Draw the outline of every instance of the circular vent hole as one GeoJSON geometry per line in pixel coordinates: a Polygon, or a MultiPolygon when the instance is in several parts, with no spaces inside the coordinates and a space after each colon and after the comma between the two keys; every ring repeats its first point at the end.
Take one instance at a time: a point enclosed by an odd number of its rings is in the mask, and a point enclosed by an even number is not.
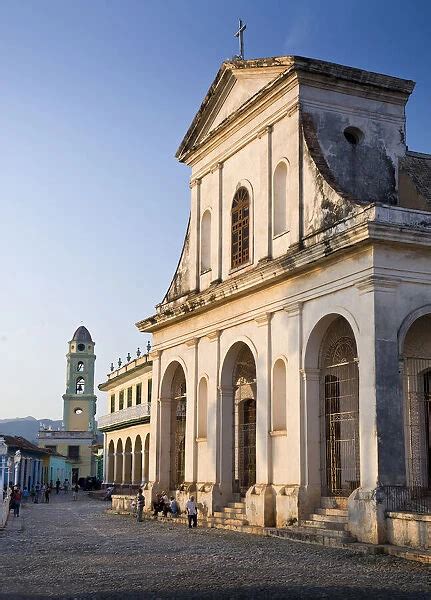
{"type": "Polygon", "coordinates": [[[344,131],[344,136],[348,142],[350,144],[354,146],[356,145],[362,140],[363,136],[363,132],[359,129],[355,127],[347,127],[344,131]]]}
{"type": "Polygon", "coordinates": [[[83,413],[83,409],[78,407],[74,409],[75,414],[79,415],[83,413]]]}

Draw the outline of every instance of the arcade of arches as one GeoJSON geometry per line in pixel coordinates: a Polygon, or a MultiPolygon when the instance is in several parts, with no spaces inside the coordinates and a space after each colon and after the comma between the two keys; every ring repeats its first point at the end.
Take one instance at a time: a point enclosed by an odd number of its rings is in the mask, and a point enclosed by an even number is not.
{"type": "Polygon", "coordinates": [[[127,434],[127,430],[121,432],[122,437],[112,435],[111,439],[107,439],[107,446],[105,472],[105,484],[110,485],[114,485],[120,489],[122,487],[139,486],[149,481],[149,451],[150,433],[143,431],[139,434],[127,434]]]}

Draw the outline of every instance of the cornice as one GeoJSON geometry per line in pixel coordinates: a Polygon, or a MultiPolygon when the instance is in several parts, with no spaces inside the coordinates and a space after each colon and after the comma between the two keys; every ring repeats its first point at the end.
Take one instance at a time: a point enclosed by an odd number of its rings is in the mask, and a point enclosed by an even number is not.
{"type": "Polygon", "coordinates": [[[399,280],[381,276],[375,275],[369,275],[360,281],[356,283],[355,287],[357,288],[361,295],[366,293],[373,292],[377,292],[394,293],[399,284],[399,280]]]}
{"type": "MultiPolygon", "coordinates": [[[[192,317],[204,311],[217,306],[301,273],[325,262],[338,254],[349,252],[365,244],[395,242],[405,245],[425,246],[431,249],[431,232],[411,227],[401,228],[398,223],[374,222],[372,219],[385,217],[385,211],[379,216],[378,211],[380,207],[376,205],[369,205],[368,207],[357,209],[353,216],[348,217],[342,222],[336,223],[332,228],[316,232],[303,239],[303,248],[299,250],[296,248],[281,257],[261,263],[246,271],[223,281],[207,290],[190,294],[182,299],[181,303],[170,303],[165,306],[166,313],[161,312],[136,324],[141,332],[153,332],[172,324],[192,317]]],[[[297,310],[294,306],[289,312],[297,310]]],[[[385,289],[391,289],[386,285],[385,289]]]]}
{"type": "Polygon", "coordinates": [[[214,330],[206,335],[206,336],[209,340],[211,342],[217,341],[220,337],[220,330],[214,330]]]}

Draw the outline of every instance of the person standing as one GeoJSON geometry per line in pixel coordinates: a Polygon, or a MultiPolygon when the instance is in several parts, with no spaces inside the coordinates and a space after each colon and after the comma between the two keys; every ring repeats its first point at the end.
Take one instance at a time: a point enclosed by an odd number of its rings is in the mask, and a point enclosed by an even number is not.
{"type": "Polygon", "coordinates": [[[45,493],[48,488],[49,487],[45,484],[43,484],[41,490],[41,495],[42,503],[44,503],[46,498],[45,495],[45,493]]]}
{"type": "Polygon", "coordinates": [[[49,503],[50,501],[50,495],[51,491],[49,487],[50,486],[46,486],[44,496],[45,494],[45,503],[49,503]]]}
{"type": "Polygon", "coordinates": [[[56,494],[58,495],[60,491],[60,489],[61,483],[59,479],[57,479],[55,487],[56,487],[56,494]]]}
{"type": "Polygon", "coordinates": [[[138,522],[142,522],[142,515],[145,504],[145,499],[143,495],[142,490],[143,489],[139,488],[137,496],[136,505],[136,517],[138,522]]]}
{"type": "Polygon", "coordinates": [[[76,484],[72,487],[72,497],[73,501],[77,501],[79,489],[78,483],[74,483],[76,484]]]}
{"type": "Polygon", "coordinates": [[[69,482],[68,478],[66,478],[63,485],[64,493],[67,494],[68,492],[69,486],[69,482]]]}
{"type": "Polygon", "coordinates": [[[189,500],[188,500],[186,504],[186,508],[188,519],[188,527],[191,528],[196,528],[197,526],[197,507],[194,496],[191,496],[189,500]]]}
{"type": "Polygon", "coordinates": [[[20,511],[21,502],[22,498],[22,494],[20,488],[17,486],[14,490],[13,502],[14,514],[15,517],[19,517],[20,511]]]}

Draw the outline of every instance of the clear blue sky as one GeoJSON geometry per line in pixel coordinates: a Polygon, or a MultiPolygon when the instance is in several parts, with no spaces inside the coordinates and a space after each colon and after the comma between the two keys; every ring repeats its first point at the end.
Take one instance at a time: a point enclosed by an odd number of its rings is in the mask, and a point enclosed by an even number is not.
{"type": "MultiPolygon", "coordinates": [[[[153,313],[154,305],[162,299],[177,263],[189,211],[188,169],[175,161],[174,153],[222,61],[238,51],[233,33],[239,16],[247,23],[245,48],[246,58],[291,54],[310,56],[416,80],[417,86],[408,106],[408,144],[411,149],[430,152],[431,101],[431,3],[423,1],[284,1],[215,1],[76,0],[72,2],[52,0],[2,0],[0,7],[0,245],[1,267],[0,296],[0,367],[1,383],[0,418],[28,415],[57,418],[62,414],[67,344],[77,326],[84,322],[96,342],[97,383],[103,380],[112,360],[145,346],[146,338],[135,329],[134,322],[153,313]]],[[[104,395],[99,394],[99,414],[105,412],[104,395]]]]}

